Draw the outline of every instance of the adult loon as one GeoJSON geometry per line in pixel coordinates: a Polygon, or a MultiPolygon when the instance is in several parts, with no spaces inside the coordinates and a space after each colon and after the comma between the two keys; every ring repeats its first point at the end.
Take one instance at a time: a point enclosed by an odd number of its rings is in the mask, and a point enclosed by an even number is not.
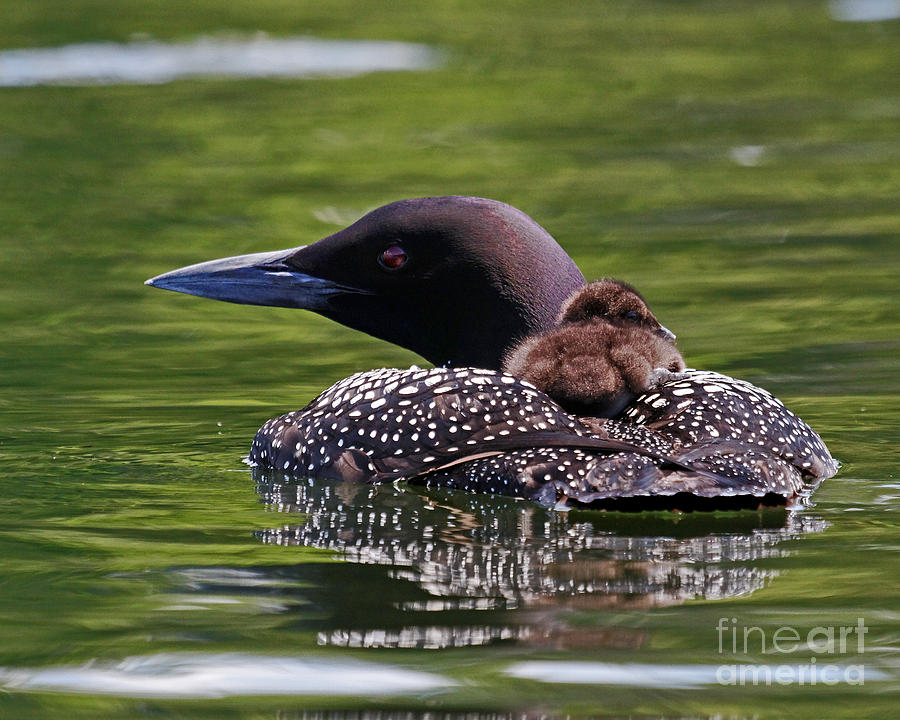
{"type": "Polygon", "coordinates": [[[451,196],[397,201],[373,211],[349,227],[311,245],[288,250],[224,258],[182,268],[148,280],[148,285],[231,302],[304,308],[417,352],[435,365],[435,369],[385,369],[362,372],[336,383],[302,409],[265,422],[251,445],[250,462],[289,475],[376,482],[403,477],[413,482],[523,497],[559,507],[575,505],[629,509],[660,508],[707,509],[789,504],[836,471],[837,465],[816,433],[763,389],[714,373],[693,371],[674,377],[638,397],[612,420],[573,415],[534,386],[501,370],[505,358],[529,337],[552,328],[564,303],[586,283],[578,268],[551,236],[524,213],[506,204],[482,198],[451,196]]]}

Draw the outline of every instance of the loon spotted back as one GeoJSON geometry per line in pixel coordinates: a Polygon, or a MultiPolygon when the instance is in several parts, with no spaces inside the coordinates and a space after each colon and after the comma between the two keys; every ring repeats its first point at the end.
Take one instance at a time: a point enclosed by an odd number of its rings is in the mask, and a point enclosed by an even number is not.
{"type": "Polygon", "coordinates": [[[838,467],[818,436],[771,395],[751,385],[713,373],[690,371],[638,397],[614,419],[574,416],[529,383],[499,371],[505,356],[525,339],[552,327],[565,301],[585,285],[580,271],[547,232],[510,205],[480,198],[440,197],[396,202],[373,211],[349,227],[308,247],[215,260],[170,272],[147,281],[149,285],[232,302],[304,308],[411,349],[440,367],[430,370],[375,370],[354,375],[329,388],[302,410],[266,422],[254,438],[249,459],[254,464],[296,476],[321,476],[375,482],[401,477],[420,483],[525,497],[549,504],[586,504],[609,507],[751,507],[789,503],[838,467]]]}
{"type": "Polygon", "coordinates": [[[674,345],[675,336],[656,319],[644,299],[633,287],[613,279],[602,279],[577,290],[564,304],[557,325],[552,329],[529,337],[509,353],[503,367],[505,372],[532,383],[569,411],[599,417],[613,417],[639,396],[685,369],[684,361],[674,345]]]}

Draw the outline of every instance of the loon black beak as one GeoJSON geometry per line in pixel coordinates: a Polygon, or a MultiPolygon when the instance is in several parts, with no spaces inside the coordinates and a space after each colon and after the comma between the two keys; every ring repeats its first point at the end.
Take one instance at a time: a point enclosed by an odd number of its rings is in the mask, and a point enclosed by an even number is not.
{"type": "Polygon", "coordinates": [[[371,294],[367,291],[349,287],[301,272],[286,262],[306,246],[291,249],[235,256],[199,263],[168,272],[145,281],[146,285],[202,297],[234,303],[306,309],[319,312],[328,308],[328,300],[335,295],[353,294],[371,294]]]}
{"type": "Polygon", "coordinates": [[[664,326],[659,325],[661,326],[655,331],[657,335],[661,337],[669,342],[675,342],[676,336],[674,333],[664,326]]]}

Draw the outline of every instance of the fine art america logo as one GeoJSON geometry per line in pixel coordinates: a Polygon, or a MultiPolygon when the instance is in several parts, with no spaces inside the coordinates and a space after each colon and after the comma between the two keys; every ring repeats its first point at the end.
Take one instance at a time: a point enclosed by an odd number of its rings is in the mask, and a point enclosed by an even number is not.
{"type": "Polygon", "coordinates": [[[720,655],[762,655],[802,653],[811,655],[808,662],[800,664],[722,664],[716,670],[716,681],[722,685],[834,685],[839,684],[864,685],[865,666],[861,664],[846,664],[839,659],[848,654],[863,655],[865,651],[865,636],[868,631],[863,618],[857,618],[856,626],[817,626],[804,633],[791,626],[783,626],[768,631],[760,627],[739,624],[737,618],[719,618],[716,628],[718,639],[718,651],[720,655]]]}

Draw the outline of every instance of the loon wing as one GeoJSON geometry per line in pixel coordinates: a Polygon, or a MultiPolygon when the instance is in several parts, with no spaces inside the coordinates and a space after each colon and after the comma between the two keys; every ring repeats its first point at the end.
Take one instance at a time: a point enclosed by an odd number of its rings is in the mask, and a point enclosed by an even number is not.
{"type": "Polygon", "coordinates": [[[657,462],[665,469],[699,473],[712,479],[719,478],[714,472],[693,466],[687,462],[663,453],[651,447],[602,436],[580,435],[569,430],[528,432],[513,436],[497,437],[495,428],[487,428],[473,436],[477,442],[477,450],[465,452],[453,447],[448,451],[432,448],[424,458],[420,453],[375,459],[371,462],[377,468],[372,480],[380,482],[403,478],[409,479],[437,470],[443,470],[487,457],[502,455],[509,452],[537,448],[577,449],[599,451],[603,453],[626,453],[644,457],[657,462]],[[477,439],[486,435],[491,439],[477,439]]]}

